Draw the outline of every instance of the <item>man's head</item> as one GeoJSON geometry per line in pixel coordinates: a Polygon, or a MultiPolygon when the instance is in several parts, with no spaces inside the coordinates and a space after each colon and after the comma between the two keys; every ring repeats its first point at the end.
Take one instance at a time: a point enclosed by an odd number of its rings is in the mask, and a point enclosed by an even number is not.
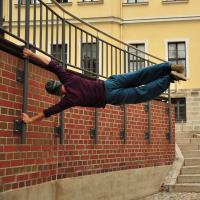
{"type": "Polygon", "coordinates": [[[54,80],[51,80],[47,81],[47,82],[45,86],[46,91],[51,94],[54,95],[59,96],[63,95],[62,94],[61,90],[62,84],[60,81],[54,80]]]}

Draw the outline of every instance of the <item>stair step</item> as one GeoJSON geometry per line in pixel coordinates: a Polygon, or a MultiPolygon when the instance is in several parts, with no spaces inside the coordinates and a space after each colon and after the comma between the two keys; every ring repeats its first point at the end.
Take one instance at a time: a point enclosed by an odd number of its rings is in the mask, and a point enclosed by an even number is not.
{"type": "Polygon", "coordinates": [[[191,144],[200,144],[200,138],[191,138],[190,141],[191,144]]]}
{"type": "Polygon", "coordinates": [[[192,135],[194,136],[192,137],[196,138],[200,138],[200,134],[198,133],[192,135]]]}
{"type": "Polygon", "coordinates": [[[175,184],[174,188],[174,192],[200,192],[200,184],[198,183],[187,183],[185,184],[175,184]]]}
{"type": "MultiPolygon", "coordinates": [[[[190,144],[190,140],[194,138],[177,138],[176,141],[177,144],[190,144]]],[[[196,138],[195,137],[195,139],[196,139],[196,138]]]]}
{"type": "Polygon", "coordinates": [[[185,166],[181,168],[181,174],[200,174],[200,166],[185,166]]]}
{"type": "Polygon", "coordinates": [[[185,158],[184,162],[185,166],[195,166],[200,165],[200,158],[185,158]]]}
{"type": "Polygon", "coordinates": [[[197,157],[198,158],[199,157],[200,159],[200,150],[197,150],[185,151],[182,150],[182,153],[185,158],[197,157]]]}
{"type": "Polygon", "coordinates": [[[187,175],[179,175],[177,179],[177,183],[200,183],[200,174],[191,174],[187,175]]]}
{"type": "Polygon", "coordinates": [[[186,132],[177,132],[176,134],[176,138],[192,138],[194,134],[193,132],[188,132],[184,131],[186,132]]]}
{"type": "Polygon", "coordinates": [[[197,144],[178,144],[179,147],[181,151],[186,151],[195,150],[199,150],[199,145],[197,144]]]}

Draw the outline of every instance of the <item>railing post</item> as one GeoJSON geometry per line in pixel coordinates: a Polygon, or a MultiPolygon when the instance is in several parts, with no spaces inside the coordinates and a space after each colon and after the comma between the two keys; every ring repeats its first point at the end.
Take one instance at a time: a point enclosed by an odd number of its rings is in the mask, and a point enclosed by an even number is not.
{"type": "MultiPolygon", "coordinates": [[[[98,117],[99,115],[98,108],[95,108],[95,120],[94,129],[91,129],[90,131],[90,135],[92,139],[94,139],[95,144],[97,144],[98,138],[98,123],[99,117],[98,117]]],[[[99,69],[99,39],[97,36],[96,41],[96,75],[97,73],[96,79],[98,79],[99,69]]]]}
{"type": "MultiPolygon", "coordinates": [[[[0,0],[0,30],[3,26],[3,20],[4,22],[3,13],[3,0],[0,0]]],[[[0,38],[3,38],[4,36],[3,32],[0,31],[0,38]]]]}
{"type": "Polygon", "coordinates": [[[166,137],[169,141],[170,144],[173,143],[173,137],[171,123],[172,125],[171,120],[172,120],[171,117],[172,119],[171,114],[171,94],[170,93],[171,91],[169,86],[168,93],[168,123],[169,131],[170,132],[166,133],[166,137]]]}
{"type": "Polygon", "coordinates": [[[0,29],[2,27],[3,23],[3,0],[0,0],[0,29]]]}
{"type": "MultiPolygon", "coordinates": [[[[62,57],[63,67],[67,66],[64,64],[66,64],[65,51],[65,19],[62,19],[62,57]]],[[[63,144],[64,142],[64,112],[63,110],[60,114],[60,125],[61,129],[60,138],[60,144],[63,144]]]]}
{"type": "Polygon", "coordinates": [[[145,112],[149,115],[147,116],[148,118],[148,128],[146,133],[145,131],[145,139],[149,141],[148,142],[150,145],[152,143],[151,134],[151,102],[149,101],[145,106],[145,112]]]}
{"type": "Polygon", "coordinates": [[[120,130],[120,139],[123,140],[124,145],[126,142],[127,135],[126,130],[127,120],[127,116],[126,112],[127,110],[126,105],[124,105],[120,107],[123,109],[123,128],[124,129],[120,130]]]}
{"type": "MultiPolygon", "coordinates": [[[[29,65],[29,59],[25,59],[24,66],[24,75],[23,92],[23,98],[22,113],[26,113],[27,112],[27,108],[28,90],[28,83],[29,69],[28,71],[29,65]]],[[[28,0],[26,2],[25,20],[25,34],[26,48],[29,48],[29,35],[30,21],[29,23],[30,15],[30,1],[28,0]]],[[[22,125],[21,139],[21,143],[24,144],[25,142],[25,137],[26,125],[24,122],[22,125]]]]}

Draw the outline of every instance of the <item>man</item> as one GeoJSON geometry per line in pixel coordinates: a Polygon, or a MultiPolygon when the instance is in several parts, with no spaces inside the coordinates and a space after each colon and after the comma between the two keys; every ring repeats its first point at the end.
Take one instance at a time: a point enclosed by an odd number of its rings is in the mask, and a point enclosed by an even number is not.
{"type": "Polygon", "coordinates": [[[27,49],[23,49],[23,55],[26,59],[29,57],[34,60],[41,63],[48,71],[55,73],[60,81],[48,81],[45,87],[48,93],[59,96],[63,96],[61,101],[40,113],[35,116],[31,117],[24,113],[22,115],[22,119],[24,123],[32,123],[43,119],[60,112],[68,108],[75,106],[93,107],[100,108],[104,108],[106,104],[118,105],[125,104],[133,104],[148,101],[162,94],[169,86],[171,82],[182,80],[183,81],[187,81],[183,74],[184,68],[180,65],[169,64],[168,62],[144,68],[135,72],[118,75],[111,75],[106,81],[98,80],[93,80],[85,78],[77,74],[71,73],[66,71],[61,67],[49,58],[38,55],[27,49]]]}

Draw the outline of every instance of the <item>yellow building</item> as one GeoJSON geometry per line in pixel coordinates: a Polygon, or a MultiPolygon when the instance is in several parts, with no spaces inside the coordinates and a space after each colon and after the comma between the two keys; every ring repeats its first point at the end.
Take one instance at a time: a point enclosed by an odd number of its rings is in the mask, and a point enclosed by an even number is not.
{"type": "MultiPolygon", "coordinates": [[[[182,63],[185,67],[185,74],[189,80],[185,83],[178,83],[172,86],[173,103],[176,103],[176,111],[177,131],[196,131],[200,130],[199,122],[200,114],[200,104],[198,103],[200,88],[199,84],[198,51],[200,40],[198,34],[200,31],[200,1],[194,0],[81,0],[57,0],[64,9],[91,24],[100,30],[128,44],[130,44],[161,59],[175,63],[182,63]]],[[[31,5],[30,23],[31,27],[30,31],[33,33],[36,28],[36,36],[35,40],[36,46],[61,59],[62,47],[65,47],[64,55],[70,64],[80,67],[86,63],[86,70],[96,72],[100,72],[103,76],[107,76],[112,73],[124,72],[126,69],[133,70],[144,65],[149,65],[143,60],[136,61],[134,56],[129,56],[125,54],[121,56],[121,51],[112,53],[112,47],[100,42],[95,37],[104,39],[117,47],[127,50],[143,58],[148,59],[157,63],[162,61],[137,51],[101,33],[82,24],[65,13],[49,0],[46,0],[45,3],[54,11],[58,13],[69,22],[93,34],[94,38],[90,35],[88,36],[81,31],[74,29],[68,24],[65,30],[65,45],[62,46],[62,34],[56,35],[56,29],[51,33],[51,27],[46,29],[45,18],[52,19],[49,13],[47,15],[45,9],[41,10],[39,4],[36,7],[37,13],[34,15],[34,5],[31,5]],[[111,54],[117,58],[111,62],[111,54]],[[72,35],[69,37],[69,30],[72,30],[72,35]],[[104,66],[112,66],[108,70],[104,66]],[[34,17],[36,16],[35,27],[34,24],[34,17]],[[108,59],[99,59],[103,56],[108,59]],[[92,43],[88,46],[86,41],[92,43]],[[98,41],[99,47],[95,46],[98,41]],[[97,50],[100,56],[97,57],[97,50]],[[40,33],[43,37],[39,38],[40,33]],[[71,45],[75,42],[75,46],[71,45]],[[42,26],[39,22],[42,21],[42,26]]],[[[12,26],[13,31],[16,35],[20,26],[20,36],[25,37],[24,20],[22,20],[19,25],[16,18],[19,6],[18,3],[25,10],[24,0],[16,0],[12,10],[12,18],[14,18],[12,26]]],[[[2,16],[6,18],[3,26],[9,29],[9,12],[3,12],[8,14],[2,16]]],[[[3,7],[4,11],[9,10],[9,4],[4,2],[3,7]]],[[[58,28],[62,30],[62,23],[59,18],[58,28]]],[[[25,19],[25,11],[21,11],[21,18],[25,19]]],[[[30,36],[30,40],[34,42],[33,36],[30,36]]],[[[34,0],[30,1],[34,4],[34,0]]],[[[56,18],[52,21],[56,22],[56,18]]]]}

